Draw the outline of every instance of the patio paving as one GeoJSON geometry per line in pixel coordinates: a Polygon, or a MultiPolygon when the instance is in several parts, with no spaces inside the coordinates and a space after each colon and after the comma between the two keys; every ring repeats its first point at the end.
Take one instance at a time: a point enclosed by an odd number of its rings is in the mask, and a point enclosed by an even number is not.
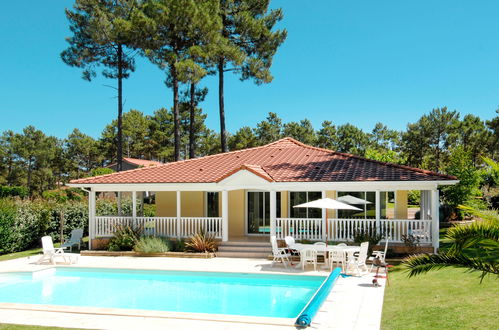
{"type": "MultiPolygon", "coordinates": [[[[277,326],[243,323],[207,321],[169,318],[87,314],[60,312],[30,311],[11,309],[0,309],[0,323],[28,324],[37,325],[94,329],[151,329],[158,328],[191,329],[201,328],[206,329],[282,329],[294,327],[277,326]]],[[[340,277],[312,323],[311,329],[379,329],[380,325],[385,281],[380,278],[381,287],[376,288],[372,286],[372,274],[361,277],[340,277]]],[[[308,275],[327,275],[326,271],[303,271],[296,269],[286,269],[279,265],[272,267],[270,260],[262,259],[218,258],[208,259],[119,257],[80,257],[78,263],[69,267],[92,267],[144,269],[205,271],[261,273],[308,275]]],[[[0,272],[11,271],[32,271],[52,267],[48,265],[35,265],[36,257],[29,257],[0,262],[0,272]]]]}

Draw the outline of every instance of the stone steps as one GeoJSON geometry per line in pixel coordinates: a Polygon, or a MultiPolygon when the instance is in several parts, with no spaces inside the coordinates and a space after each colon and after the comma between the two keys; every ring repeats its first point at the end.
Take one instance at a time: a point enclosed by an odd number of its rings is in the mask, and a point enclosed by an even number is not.
{"type": "Polygon", "coordinates": [[[267,258],[272,252],[270,242],[259,242],[237,241],[230,241],[226,242],[221,242],[218,247],[218,252],[215,254],[219,257],[244,258],[267,258]]]}

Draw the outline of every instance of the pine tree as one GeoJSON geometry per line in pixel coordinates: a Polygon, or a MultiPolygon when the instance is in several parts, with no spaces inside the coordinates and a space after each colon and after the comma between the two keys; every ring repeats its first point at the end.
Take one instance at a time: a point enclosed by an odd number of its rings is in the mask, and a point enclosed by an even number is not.
{"type": "Polygon", "coordinates": [[[240,75],[241,80],[252,79],[258,84],[271,82],[273,78],[270,72],[273,58],[278,48],[284,41],[287,34],[286,30],[272,31],[277,23],[283,18],[282,9],[269,10],[270,0],[220,0],[220,15],[223,26],[221,34],[225,42],[218,49],[216,64],[219,81],[219,99],[220,133],[222,152],[227,152],[227,134],[225,122],[224,87],[224,72],[232,71],[240,75]]]}
{"type": "Polygon", "coordinates": [[[72,36],[66,39],[69,44],[68,48],[61,53],[61,58],[66,64],[83,69],[83,78],[89,81],[96,76],[96,68],[103,67],[101,72],[104,77],[117,80],[118,126],[117,143],[117,159],[118,171],[122,170],[122,132],[123,92],[123,80],[129,77],[130,73],[134,71],[135,67],[134,54],[135,56],[134,46],[139,38],[139,28],[131,22],[138,21],[136,16],[140,16],[139,5],[139,0],[76,0],[73,10],[66,9],[66,15],[69,21],[72,36]]]}
{"type": "Polygon", "coordinates": [[[144,52],[152,62],[166,72],[167,76],[165,82],[167,86],[172,88],[173,94],[174,149],[174,160],[180,160],[180,121],[179,98],[179,83],[188,82],[192,85],[197,83],[206,73],[205,68],[195,60],[210,55],[206,48],[212,47],[220,29],[219,18],[215,15],[218,10],[218,2],[211,0],[198,1],[194,0],[150,0],[145,4],[143,11],[147,17],[147,24],[152,27],[152,31],[148,37],[143,40],[141,46],[144,52]]]}

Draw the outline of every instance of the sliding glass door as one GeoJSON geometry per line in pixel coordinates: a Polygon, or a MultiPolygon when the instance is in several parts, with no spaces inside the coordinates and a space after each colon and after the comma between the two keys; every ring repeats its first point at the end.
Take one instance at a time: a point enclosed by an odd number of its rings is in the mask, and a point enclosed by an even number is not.
{"type": "MultiPolygon", "coordinates": [[[[247,234],[259,234],[266,235],[270,234],[270,192],[258,191],[247,191],[247,234]]],[[[277,217],[280,217],[280,193],[277,191],[276,198],[276,209],[277,217]]]]}

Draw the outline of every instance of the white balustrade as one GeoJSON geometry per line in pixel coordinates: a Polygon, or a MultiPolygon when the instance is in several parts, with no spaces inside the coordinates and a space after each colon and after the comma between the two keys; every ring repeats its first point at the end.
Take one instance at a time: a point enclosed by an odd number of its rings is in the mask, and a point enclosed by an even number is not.
{"type": "Polygon", "coordinates": [[[391,242],[403,242],[403,235],[411,235],[415,236],[419,239],[419,243],[431,243],[431,225],[432,220],[402,219],[380,219],[380,228],[376,228],[376,219],[328,219],[328,224],[329,228],[328,233],[328,239],[334,241],[353,241],[355,231],[359,231],[376,230],[385,237],[388,237],[391,242]]]}
{"type": "Polygon", "coordinates": [[[276,235],[278,239],[283,239],[287,236],[291,236],[299,240],[322,240],[322,219],[292,218],[276,218],[276,235]]]}
{"type": "Polygon", "coordinates": [[[178,222],[176,217],[136,217],[134,220],[133,217],[115,216],[97,216],[95,219],[95,229],[96,237],[108,237],[112,236],[118,226],[122,225],[142,228],[145,235],[149,235],[167,237],[180,237],[185,238],[190,237],[198,232],[203,231],[217,238],[222,238],[222,218],[202,217],[204,218],[194,218],[182,217],[178,222]]]}
{"type": "MultiPolygon", "coordinates": [[[[419,243],[426,244],[432,243],[432,225],[431,220],[389,219],[381,219],[379,222],[379,228],[376,227],[376,219],[328,219],[327,238],[328,241],[353,241],[355,232],[369,232],[376,231],[382,234],[392,242],[403,243],[403,235],[413,235],[419,239],[419,243]]],[[[292,218],[276,218],[276,234],[278,239],[283,239],[287,236],[291,236],[298,240],[322,240],[322,219],[292,218]]]]}

